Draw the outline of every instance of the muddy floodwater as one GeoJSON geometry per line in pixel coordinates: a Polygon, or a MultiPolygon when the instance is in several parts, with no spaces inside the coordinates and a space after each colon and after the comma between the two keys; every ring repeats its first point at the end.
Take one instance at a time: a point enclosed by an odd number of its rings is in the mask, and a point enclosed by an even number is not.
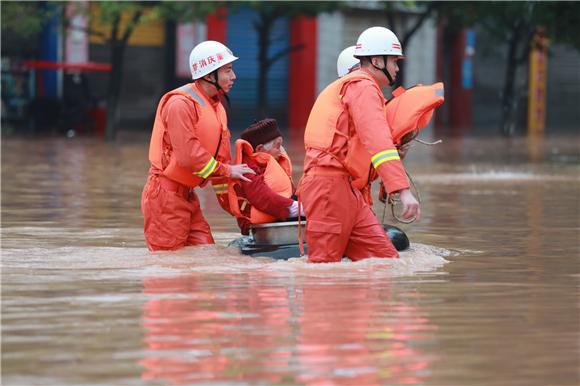
{"type": "MultiPolygon", "coordinates": [[[[112,145],[88,138],[28,139],[5,138],[2,142],[2,348],[2,385],[476,385],[580,385],[580,315],[578,306],[580,193],[580,156],[578,136],[548,136],[544,139],[447,138],[438,146],[414,145],[405,162],[421,193],[423,217],[418,223],[402,225],[413,245],[397,259],[370,259],[356,263],[308,264],[303,256],[284,261],[244,256],[226,244],[238,236],[235,221],[220,209],[210,188],[199,190],[203,209],[216,239],[216,245],[187,248],[174,253],[149,253],[143,241],[140,196],[147,172],[147,135],[127,133],[112,145]]],[[[285,142],[294,162],[296,179],[300,177],[303,153],[299,140],[285,142]]],[[[373,208],[381,220],[384,208],[378,200],[373,208]]],[[[387,211],[384,222],[397,225],[387,211]]]]}

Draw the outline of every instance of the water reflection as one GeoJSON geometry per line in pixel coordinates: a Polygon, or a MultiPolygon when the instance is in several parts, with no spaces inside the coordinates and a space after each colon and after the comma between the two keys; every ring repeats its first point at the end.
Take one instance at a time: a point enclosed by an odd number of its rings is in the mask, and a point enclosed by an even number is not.
{"type": "Polygon", "coordinates": [[[144,279],[144,292],[149,298],[143,309],[143,323],[147,351],[140,363],[144,368],[142,379],[162,381],[171,384],[186,384],[190,382],[243,380],[244,385],[253,383],[318,385],[325,384],[373,385],[386,384],[422,384],[429,378],[432,359],[420,350],[423,345],[432,344],[434,328],[425,312],[421,310],[419,295],[410,300],[395,298],[387,280],[369,275],[358,280],[329,280],[313,277],[282,277],[275,274],[260,274],[229,275],[219,278],[192,274],[169,277],[148,277],[144,279]]]}

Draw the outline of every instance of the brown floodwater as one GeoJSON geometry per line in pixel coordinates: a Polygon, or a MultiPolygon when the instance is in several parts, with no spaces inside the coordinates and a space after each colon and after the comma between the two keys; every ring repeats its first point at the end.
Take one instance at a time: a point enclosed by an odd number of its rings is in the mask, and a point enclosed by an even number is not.
{"type": "MultiPolygon", "coordinates": [[[[308,264],[303,256],[284,261],[244,256],[226,245],[238,236],[235,221],[220,209],[209,187],[200,191],[202,206],[216,238],[217,245],[187,248],[173,253],[148,253],[143,241],[140,196],[148,167],[146,135],[126,134],[115,144],[105,144],[97,139],[3,139],[2,144],[2,385],[389,385],[579,385],[580,345],[578,294],[580,251],[580,162],[579,139],[576,135],[549,137],[545,139],[447,138],[438,146],[414,145],[405,162],[421,193],[424,217],[419,222],[403,226],[413,245],[396,260],[376,259],[320,265],[308,264]]],[[[287,142],[299,177],[303,153],[299,141],[287,142]]],[[[377,202],[374,209],[381,219],[383,208],[377,202]]],[[[384,221],[397,225],[387,212],[384,221]]]]}

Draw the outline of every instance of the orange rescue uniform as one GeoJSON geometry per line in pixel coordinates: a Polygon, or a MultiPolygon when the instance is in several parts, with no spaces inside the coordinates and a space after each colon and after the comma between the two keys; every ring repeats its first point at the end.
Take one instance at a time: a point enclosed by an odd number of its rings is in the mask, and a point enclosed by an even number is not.
{"type": "Polygon", "coordinates": [[[364,70],[357,70],[331,83],[318,97],[309,117],[305,133],[305,149],[304,174],[298,190],[307,217],[306,236],[309,262],[335,262],[346,256],[354,261],[371,257],[398,257],[398,253],[359,190],[352,186],[353,181],[363,180],[360,187],[366,185],[366,180],[374,169],[384,183],[389,193],[409,188],[409,183],[391,136],[391,131],[386,119],[385,106],[386,101],[376,81],[364,70]],[[371,160],[367,165],[361,159],[371,160]]]}
{"type": "Polygon", "coordinates": [[[174,250],[187,246],[214,243],[210,228],[201,211],[199,201],[193,187],[204,186],[210,178],[230,177],[230,133],[227,127],[227,117],[219,98],[210,98],[194,82],[169,92],[162,97],[157,110],[150,146],[149,158],[151,162],[147,182],[143,190],[141,205],[144,218],[144,232],[147,245],[150,250],[174,250]]]}
{"type": "MultiPolygon", "coordinates": [[[[385,108],[387,121],[389,125],[392,140],[397,149],[409,142],[417,136],[420,130],[427,126],[433,115],[434,109],[444,102],[444,86],[442,81],[431,85],[426,85],[418,84],[406,90],[402,86],[392,92],[393,98],[388,101],[385,108]]],[[[360,189],[366,202],[372,207],[371,188],[371,184],[378,176],[375,170],[372,169],[365,186],[354,186],[360,189]]],[[[384,185],[381,183],[379,197],[385,196],[384,185]]],[[[359,182],[364,183],[365,179],[359,182]]]]}

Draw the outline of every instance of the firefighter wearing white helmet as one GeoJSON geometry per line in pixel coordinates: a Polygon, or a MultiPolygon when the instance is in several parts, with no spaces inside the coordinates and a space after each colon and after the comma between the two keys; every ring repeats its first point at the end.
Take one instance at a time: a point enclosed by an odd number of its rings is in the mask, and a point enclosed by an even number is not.
{"type": "Polygon", "coordinates": [[[141,205],[144,218],[144,229],[146,244],[150,250],[175,250],[187,246],[215,243],[210,228],[201,211],[200,203],[194,190],[198,186],[204,186],[207,182],[227,184],[229,179],[250,180],[243,175],[256,173],[245,164],[231,165],[230,134],[227,124],[227,115],[219,97],[231,89],[236,78],[231,62],[238,60],[224,44],[214,41],[204,41],[192,49],[189,59],[190,68],[194,82],[182,86],[165,94],[159,102],[153,127],[149,151],[150,167],[146,184],[143,190],[141,205]]]}
{"type": "Polygon", "coordinates": [[[403,57],[402,47],[396,35],[390,30],[384,27],[371,27],[362,32],[356,43],[354,56],[362,60],[368,60],[372,66],[383,73],[389,81],[389,85],[393,85],[395,78],[392,74],[398,72],[397,60],[402,59],[403,57]],[[383,58],[380,60],[377,58],[383,58]]]}
{"type": "Polygon", "coordinates": [[[221,92],[229,103],[229,99],[226,93],[230,90],[224,90],[220,84],[219,77],[219,73],[218,69],[229,64],[238,59],[224,44],[216,41],[204,41],[193,48],[189,57],[189,65],[192,75],[193,81],[200,79],[209,83],[216,87],[219,92],[221,92]]]}
{"type": "Polygon", "coordinates": [[[344,49],[339,55],[337,61],[337,71],[338,77],[341,77],[356,69],[360,67],[360,63],[359,59],[355,58],[354,55],[355,50],[355,46],[351,46],[344,49]]]}
{"type": "MultiPolygon", "coordinates": [[[[396,62],[402,54],[401,47],[386,28],[374,27],[362,33],[357,42],[354,57],[360,59],[360,68],[349,72],[327,86],[318,96],[310,113],[305,130],[304,140],[305,148],[304,174],[297,190],[307,218],[305,237],[308,248],[308,261],[316,263],[341,261],[343,256],[355,261],[372,257],[379,258],[397,258],[398,253],[370,207],[361,190],[376,173],[384,183],[388,194],[398,194],[403,207],[402,219],[420,218],[420,205],[410,190],[410,184],[386,119],[385,108],[386,101],[380,88],[391,84],[398,70],[396,62]],[[389,73],[389,77],[384,74],[383,69],[389,73]]],[[[340,76],[341,68],[338,63],[337,68],[340,76]]]]}

